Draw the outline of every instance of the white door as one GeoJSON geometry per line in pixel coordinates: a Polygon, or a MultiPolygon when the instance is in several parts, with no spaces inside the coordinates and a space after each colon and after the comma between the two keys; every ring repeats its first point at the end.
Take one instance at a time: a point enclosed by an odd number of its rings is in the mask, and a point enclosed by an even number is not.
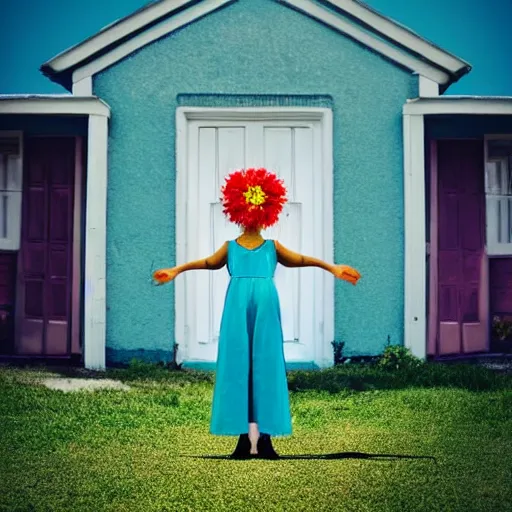
{"type": "MultiPolygon", "coordinates": [[[[332,241],[332,231],[325,230],[323,219],[325,197],[321,170],[323,154],[322,125],[320,121],[253,120],[215,121],[188,120],[186,124],[186,175],[181,177],[177,198],[183,192],[182,209],[178,208],[177,223],[183,227],[180,233],[185,239],[178,254],[178,264],[210,255],[226,241],[238,237],[241,229],[225,220],[220,199],[220,189],[227,174],[237,169],[252,167],[265,167],[284,179],[288,192],[288,199],[277,225],[262,233],[265,238],[277,239],[288,248],[304,254],[332,260],[332,255],[325,255],[325,249],[332,241]],[[331,237],[327,244],[324,237],[331,237]]],[[[322,310],[329,281],[323,271],[314,268],[290,269],[278,265],[275,276],[281,304],[286,361],[306,362],[318,360],[325,329],[325,316],[322,310]]],[[[176,296],[177,340],[181,347],[181,357],[186,361],[216,361],[220,323],[229,274],[225,268],[219,271],[193,271],[182,275],[178,281],[183,288],[176,296]],[[184,298],[184,308],[179,304],[184,298]]],[[[333,316],[332,306],[327,318],[333,316]]],[[[178,152],[184,146],[178,142],[178,152]]]]}

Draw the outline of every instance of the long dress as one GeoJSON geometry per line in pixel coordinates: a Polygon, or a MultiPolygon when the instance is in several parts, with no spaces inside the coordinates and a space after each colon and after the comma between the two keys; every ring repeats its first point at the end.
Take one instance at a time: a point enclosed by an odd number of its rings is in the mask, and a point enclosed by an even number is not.
{"type": "Polygon", "coordinates": [[[289,399],[286,375],[280,307],[278,294],[273,278],[277,262],[275,243],[270,239],[254,249],[246,249],[233,240],[228,243],[228,271],[231,277],[226,294],[223,313],[221,321],[210,431],[214,435],[238,435],[249,431],[249,422],[256,422],[260,432],[276,436],[289,436],[292,432],[289,399]]]}

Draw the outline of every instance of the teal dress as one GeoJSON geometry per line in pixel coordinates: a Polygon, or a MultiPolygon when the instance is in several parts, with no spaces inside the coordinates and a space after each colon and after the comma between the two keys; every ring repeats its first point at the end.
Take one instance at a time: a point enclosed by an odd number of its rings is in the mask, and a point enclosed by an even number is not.
{"type": "Polygon", "coordinates": [[[235,241],[228,242],[228,271],[231,276],[225,299],[220,331],[210,430],[211,434],[235,436],[249,431],[249,422],[256,422],[260,432],[275,436],[286,436],[292,433],[288,390],[286,374],[279,297],[273,278],[277,262],[276,250],[273,240],[266,240],[263,244],[252,250],[244,248],[235,241]]]}

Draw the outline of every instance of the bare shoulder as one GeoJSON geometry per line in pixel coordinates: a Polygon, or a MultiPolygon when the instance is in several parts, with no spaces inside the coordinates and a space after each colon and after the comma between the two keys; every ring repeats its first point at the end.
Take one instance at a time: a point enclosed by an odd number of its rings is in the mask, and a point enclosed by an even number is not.
{"type": "Polygon", "coordinates": [[[225,241],[222,246],[218,249],[216,251],[210,258],[219,261],[226,259],[228,251],[228,241],[225,241]]]}
{"type": "Polygon", "coordinates": [[[278,240],[274,239],[272,239],[271,242],[273,243],[277,254],[279,254],[283,251],[283,247],[278,240]]]}

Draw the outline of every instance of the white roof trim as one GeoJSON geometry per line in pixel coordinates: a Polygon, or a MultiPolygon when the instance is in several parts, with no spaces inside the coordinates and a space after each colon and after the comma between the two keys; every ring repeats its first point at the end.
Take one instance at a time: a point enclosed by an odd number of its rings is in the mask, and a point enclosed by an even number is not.
{"type": "Polygon", "coordinates": [[[96,115],[110,118],[110,107],[102,100],[92,96],[86,97],[80,97],[68,95],[0,95],[0,114],[17,114],[60,115],[96,115]]]}
{"type": "Polygon", "coordinates": [[[301,11],[310,16],[355,39],[361,43],[383,55],[393,61],[434,81],[439,84],[447,84],[450,80],[450,75],[442,70],[419,59],[399,49],[394,45],[383,41],[362,30],[357,26],[331,11],[311,2],[310,0],[282,0],[282,2],[293,7],[297,10],[301,11]]]}
{"type": "Polygon", "coordinates": [[[418,54],[423,56],[432,62],[455,74],[461,70],[470,66],[470,64],[447,52],[436,45],[426,40],[406,27],[393,20],[386,17],[374,10],[370,7],[356,0],[327,0],[329,3],[364,23],[372,27],[375,31],[418,54]]]}
{"type": "Polygon", "coordinates": [[[512,115],[512,97],[495,97],[461,96],[443,96],[435,98],[426,98],[410,100],[403,106],[403,115],[430,115],[451,114],[474,115],[512,115]]]}
{"type": "Polygon", "coordinates": [[[133,37],[114,49],[73,72],[73,83],[79,82],[85,78],[92,76],[103,70],[127,56],[150,43],[207,14],[234,0],[208,0],[175,15],[163,22],[133,37]]]}
{"type": "Polygon", "coordinates": [[[112,44],[162,17],[170,14],[176,10],[193,2],[193,0],[162,0],[150,4],[128,16],[111,24],[104,28],[98,33],[81,43],[59,54],[47,63],[55,72],[63,71],[76,65],[112,44]]]}
{"type": "MultiPolygon", "coordinates": [[[[423,39],[410,30],[378,13],[366,5],[354,0],[324,0],[328,7],[324,7],[311,0],[278,0],[284,5],[306,14],[353,38],[397,63],[444,86],[450,84],[471,69],[469,64],[423,39]],[[352,19],[345,19],[344,14],[352,19]]],[[[77,82],[102,70],[151,42],[204,15],[222,6],[238,0],[205,0],[195,3],[191,0],[158,0],[129,16],[106,27],[97,34],[83,42],[63,52],[42,65],[43,72],[51,77],[67,71],[74,71],[73,82],[77,82]],[[156,24],[144,32],[143,28],[151,24],[156,24]],[[138,31],[138,34],[130,39],[129,36],[138,31]],[[118,43],[123,39],[127,39],[123,44],[118,43]],[[86,60],[90,63],[81,67],[86,60]]],[[[56,82],[67,82],[67,77],[60,80],[57,75],[56,82]]]]}

